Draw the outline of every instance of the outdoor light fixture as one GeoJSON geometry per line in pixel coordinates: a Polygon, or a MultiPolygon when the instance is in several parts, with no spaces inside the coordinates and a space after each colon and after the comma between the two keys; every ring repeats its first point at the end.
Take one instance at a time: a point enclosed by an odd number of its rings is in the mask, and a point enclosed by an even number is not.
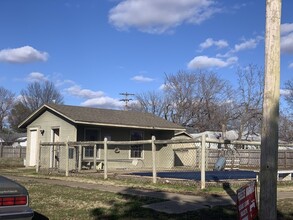
{"type": "Polygon", "coordinates": [[[43,136],[45,131],[44,130],[44,129],[41,129],[40,132],[43,136]]]}

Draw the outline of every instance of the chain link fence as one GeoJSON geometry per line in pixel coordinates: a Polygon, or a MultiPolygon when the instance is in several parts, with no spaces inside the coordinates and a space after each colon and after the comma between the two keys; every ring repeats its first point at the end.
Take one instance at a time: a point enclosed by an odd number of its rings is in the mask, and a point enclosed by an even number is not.
{"type": "MultiPolygon", "coordinates": [[[[151,179],[155,183],[158,181],[180,181],[184,182],[189,181],[201,182],[203,189],[206,183],[241,180],[248,180],[256,177],[260,164],[260,143],[252,142],[237,142],[208,140],[204,137],[197,139],[175,140],[155,140],[154,136],[152,140],[130,141],[107,141],[109,140],[90,142],[76,142],[44,143],[40,143],[39,154],[37,164],[37,172],[42,171],[65,173],[66,177],[71,172],[99,172],[104,175],[105,180],[111,174],[128,176],[145,177],[151,179]]],[[[284,169],[288,170],[293,168],[293,150],[285,147],[279,150],[278,159],[279,170],[284,169]]]]}

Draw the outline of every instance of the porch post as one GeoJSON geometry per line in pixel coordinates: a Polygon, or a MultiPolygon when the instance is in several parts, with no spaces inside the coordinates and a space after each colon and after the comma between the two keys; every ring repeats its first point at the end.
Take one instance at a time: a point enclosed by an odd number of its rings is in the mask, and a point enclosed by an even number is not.
{"type": "Polygon", "coordinates": [[[155,185],[157,181],[157,177],[156,162],[156,151],[155,138],[156,140],[155,136],[152,136],[152,160],[153,176],[153,182],[155,185]]]}
{"type": "Polygon", "coordinates": [[[107,179],[108,177],[107,173],[108,171],[108,160],[107,162],[108,158],[108,148],[107,143],[107,139],[105,136],[104,141],[104,179],[107,179]]]}
{"type": "Polygon", "coordinates": [[[205,189],[205,170],[206,166],[205,163],[206,159],[205,157],[206,141],[206,136],[207,135],[203,134],[201,140],[201,189],[205,189]]]}
{"type": "Polygon", "coordinates": [[[78,172],[80,172],[81,171],[82,161],[81,162],[82,158],[82,145],[79,145],[78,148],[79,148],[78,153],[78,172]]]}
{"type": "Polygon", "coordinates": [[[69,148],[68,141],[66,142],[65,151],[66,151],[65,154],[65,163],[66,161],[65,168],[65,173],[66,177],[69,176],[69,148]]]}
{"type": "Polygon", "coordinates": [[[97,156],[96,158],[97,150],[97,146],[95,143],[94,148],[94,156],[93,160],[94,166],[94,170],[97,171],[97,167],[96,169],[97,165],[96,167],[97,161],[97,156]]]}

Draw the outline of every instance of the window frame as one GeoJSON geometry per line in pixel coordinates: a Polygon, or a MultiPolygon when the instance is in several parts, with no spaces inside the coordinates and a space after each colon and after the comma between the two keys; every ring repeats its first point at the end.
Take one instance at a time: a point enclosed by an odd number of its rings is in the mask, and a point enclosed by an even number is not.
{"type": "MultiPolygon", "coordinates": [[[[144,159],[144,145],[142,144],[138,145],[130,145],[129,154],[129,159],[144,159]],[[133,154],[137,154],[132,152],[134,151],[139,151],[140,157],[133,156],[133,154]],[[142,149],[132,149],[134,147],[138,147],[142,149]]],[[[144,132],[142,131],[137,130],[134,130],[130,131],[130,141],[140,140],[144,140],[144,132]],[[134,138],[135,133],[136,134],[139,134],[140,138],[134,138]]]]}
{"type": "MultiPolygon", "coordinates": [[[[84,129],[84,141],[99,141],[101,137],[101,129],[99,128],[87,127],[85,128],[84,129]],[[86,140],[86,132],[90,130],[95,131],[96,131],[97,136],[97,140],[86,140]]],[[[83,146],[83,158],[86,159],[93,159],[94,157],[94,147],[96,146],[97,151],[96,152],[96,158],[99,159],[100,159],[101,154],[100,151],[101,150],[100,145],[96,144],[95,146],[83,146]],[[89,150],[90,154],[89,152],[90,156],[88,156],[86,155],[89,150]],[[92,154],[91,152],[92,150],[92,154]]]]}

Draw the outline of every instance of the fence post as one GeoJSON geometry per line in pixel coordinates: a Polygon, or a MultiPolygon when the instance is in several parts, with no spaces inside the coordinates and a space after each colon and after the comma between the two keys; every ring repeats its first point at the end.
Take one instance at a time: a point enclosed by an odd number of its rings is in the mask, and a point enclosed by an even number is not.
{"type": "Polygon", "coordinates": [[[105,136],[104,141],[104,179],[107,179],[108,177],[108,173],[107,175],[108,169],[108,157],[107,159],[108,153],[107,139],[105,136]]]}
{"type": "Polygon", "coordinates": [[[3,155],[3,146],[2,141],[0,145],[1,147],[1,154],[0,156],[2,159],[3,155]]]}
{"type": "Polygon", "coordinates": [[[97,156],[96,158],[97,154],[96,156],[97,152],[97,146],[95,143],[94,148],[94,156],[93,161],[94,165],[93,163],[94,169],[96,172],[97,170],[97,165],[96,167],[97,161],[97,156]]]}
{"type": "Polygon", "coordinates": [[[19,158],[22,158],[22,147],[19,143],[19,158]]]}
{"type": "Polygon", "coordinates": [[[286,169],[287,167],[287,148],[284,153],[286,154],[284,156],[285,160],[284,165],[286,169]]]}
{"type": "Polygon", "coordinates": [[[68,142],[67,140],[66,145],[65,160],[66,164],[65,165],[65,175],[66,177],[69,176],[69,147],[68,142]]]}
{"type": "Polygon", "coordinates": [[[82,145],[77,146],[79,147],[78,154],[79,154],[78,157],[78,172],[82,171],[81,170],[82,160],[81,162],[82,158],[82,145]]]}
{"type": "Polygon", "coordinates": [[[40,141],[39,146],[36,153],[37,153],[36,158],[36,173],[39,173],[40,162],[41,154],[41,143],[40,141]]]}
{"type": "Polygon", "coordinates": [[[206,158],[205,157],[206,141],[206,136],[207,135],[203,134],[201,140],[201,189],[205,189],[205,162],[206,158]]]}
{"type": "Polygon", "coordinates": [[[153,170],[152,168],[153,176],[153,183],[156,184],[157,180],[157,176],[156,161],[156,149],[155,140],[156,140],[155,136],[152,136],[152,166],[153,170]]]}

